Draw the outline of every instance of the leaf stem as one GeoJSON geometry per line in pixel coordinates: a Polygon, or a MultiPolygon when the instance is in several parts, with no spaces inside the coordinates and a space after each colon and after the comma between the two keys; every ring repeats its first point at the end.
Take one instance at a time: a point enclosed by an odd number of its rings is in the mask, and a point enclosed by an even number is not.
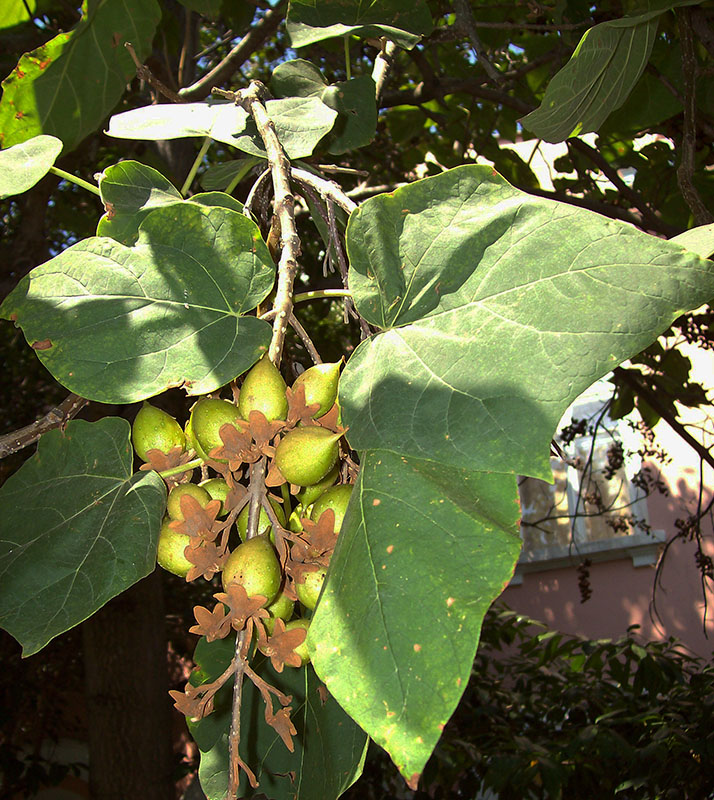
{"type": "Polygon", "coordinates": [[[55,166],[51,166],[49,171],[54,174],[89,191],[97,196],[101,196],[98,187],[55,166]]]}
{"type": "Polygon", "coordinates": [[[173,467],[158,473],[160,477],[165,478],[202,466],[204,462],[202,458],[199,457],[184,464],[173,467]]]}
{"type": "Polygon", "coordinates": [[[297,303],[320,299],[347,298],[351,298],[352,296],[351,291],[344,289],[326,289],[322,290],[314,290],[301,293],[294,295],[293,302],[297,303]]]}
{"type": "Polygon", "coordinates": [[[344,36],[344,47],[345,63],[346,79],[349,80],[351,79],[350,48],[349,43],[349,34],[344,36]]]}
{"type": "Polygon", "coordinates": [[[212,141],[210,137],[205,137],[200,149],[192,165],[181,189],[181,195],[185,197],[194,179],[202,160],[209,148],[212,141]]]}

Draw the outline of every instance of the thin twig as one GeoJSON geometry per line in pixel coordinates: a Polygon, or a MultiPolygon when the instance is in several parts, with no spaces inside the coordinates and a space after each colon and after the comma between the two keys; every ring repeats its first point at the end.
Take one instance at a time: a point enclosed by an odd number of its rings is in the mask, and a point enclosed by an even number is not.
{"type": "Polygon", "coordinates": [[[693,216],[696,226],[714,222],[714,217],[707,208],[693,182],[695,168],[696,142],[696,82],[699,72],[691,20],[691,8],[677,8],[676,12],[680,37],[682,56],[682,76],[684,91],[683,105],[684,111],[684,120],[681,145],[681,159],[676,172],[680,191],[693,216]]]}
{"type": "Polygon", "coordinates": [[[502,77],[491,63],[486,54],[483,45],[477,32],[477,24],[472,12],[470,4],[467,0],[454,0],[454,6],[457,20],[461,28],[465,31],[474,50],[479,63],[492,81],[498,85],[502,84],[502,77]]]}
{"type": "Polygon", "coordinates": [[[288,0],[281,0],[278,4],[267,12],[260,20],[250,27],[249,31],[224,59],[204,76],[190,86],[179,90],[179,94],[183,102],[201,100],[207,97],[217,85],[229,80],[241,66],[277,29],[284,18],[288,0]]]}
{"type": "Polygon", "coordinates": [[[0,458],[3,458],[21,450],[37,441],[45,433],[55,428],[65,426],[67,422],[78,414],[90,401],[75,394],[70,394],[62,403],[34,422],[18,430],[0,436],[0,458]]]}
{"type": "Polygon", "coordinates": [[[660,231],[669,236],[674,235],[674,231],[668,232],[672,227],[663,222],[660,216],[649,208],[642,196],[624,182],[617,171],[598,150],[591,146],[581,139],[573,138],[567,141],[568,146],[581,153],[596,165],[601,172],[611,181],[621,195],[631,202],[641,213],[644,221],[651,229],[660,231]]]}
{"type": "Polygon", "coordinates": [[[324,198],[332,200],[349,214],[357,208],[357,204],[351,200],[337,183],[318,176],[313,173],[303,169],[292,167],[290,171],[292,176],[299,182],[313,188],[324,198]]]}
{"type": "Polygon", "coordinates": [[[239,752],[241,727],[240,722],[242,703],[242,689],[243,679],[247,665],[246,659],[242,656],[246,638],[246,631],[242,630],[237,634],[234,661],[235,666],[234,671],[235,675],[234,679],[232,713],[228,741],[229,757],[229,780],[227,794],[227,798],[237,798],[240,780],[240,761],[239,752]]]}
{"type": "Polygon", "coordinates": [[[125,41],[125,46],[135,64],[136,68],[137,77],[145,81],[157,91],[162,94],[174,103],[182,103],[187,102],[175,92],[154,76],[150,69],[140,62],[131,43],[125,41]]]}
{"type": "Polygon", "coordinates": [[[315,364],[323,363],[321,358],[315,346],[306,330],[298,320],[293,311],[289,318],[289,322],[301,340],[306,350],[315,364]]]}

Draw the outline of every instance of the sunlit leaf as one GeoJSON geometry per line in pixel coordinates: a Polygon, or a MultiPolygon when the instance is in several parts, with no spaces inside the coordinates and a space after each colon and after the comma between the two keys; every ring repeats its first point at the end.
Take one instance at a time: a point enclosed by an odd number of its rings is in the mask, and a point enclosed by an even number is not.
{"type": "Polygon", "coordinates": [[[62,149],[62,142],[54,136],[40,135],[29,140],[0,151],[0,199],[23,193],[36,184],[41,178],[45,176],[58,157],[62,149]]]}

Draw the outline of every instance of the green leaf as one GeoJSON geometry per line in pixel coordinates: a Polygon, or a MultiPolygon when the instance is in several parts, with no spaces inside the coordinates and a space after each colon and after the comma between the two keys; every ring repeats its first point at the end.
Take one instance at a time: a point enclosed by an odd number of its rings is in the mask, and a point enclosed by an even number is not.
{"type": "Polygon", "coordinates": [[[232,183],[238,183],[246,177],[252,168],[261,162],[258,158],[250,156],[226,162],[209,167],[200,177],[200,181],[203,188],[207,190],[227,190],[232,183]]]}
{"type": "Polygon", "coordinates": [[[602,23],[586,31],[568,63],[553,78],[549,84],[540,107],[519,121],[537,137],[549,142],[560,142],[570,137],[597,130],[611,112],[623,104],[644,70],[654,43],[660,11],[651,11],[645,14],[602,23]]]}
{"type": "Polygon", "coordinates": [[[99,184],[100,194],[107,212],[100,220],[97,227],[97,236],[108,236],[128,246],[134,245],[139,234],[139,226],[148,213],[157,208],[169,205],[197,204],[205,206],[219,206],[239,212],[243,211],[243,203],[222,192],[210,192],[193,195],[189,200],[184,200],[178,190],[160,173],[152,168],[135,161],[124,161],[106,169],[100,178],[99,184]]]}
{"type": "Polygon", "coordinates": [[[321,98],[324,103],[339,112],[339,119],[335,126],[334,135],[328,147],[330,153],[337,155],[369,144],[374,139],[377,122],[377,113],[374,82],[371,76],[361,76],[347,81],[331,85],[322,91],[321,98]]]}
{"type": "Polygon", "coordinates": [[[640,351],[685,310],[700,305],[714,295],[714,265],[676,246],[589,211],[530,196],[513,188],[489,167],[463,166],[366,201],[350,216],[346,236],[350,267],[349,281],[357,308],[367,321],[384,330],[359,345],[347,364],[340,380],[340,401],[351,447],[361,453],[361,469],[309,636],[315,669],[340,704],[391,756],[412,788],[465,687],[485,610],[510,580],[519,550],[516,474],[552,479],[548,459],[550,439],[565,409],[577,395],[618,363],[640,351]]]}
{"type": "Polygon", "coordinates": [[[319,97],[324,104],[338,112],[339,117],[335,125],[328,150],[331,154],[341,154],[370,143],[374,137],[377,123],[377,113],[375,95],[375,85],[373,79],[368,75],[329,85],[319,69],[309,62],[302,59],[297,59],[278,65],[271,77],[271,89],[276,96],[319,97]]]}
{"type": "Polygon", "coordinates": [[[477,645],[482,620],[492,601],[502,592],[512,575],[521,545],[518,529],[519,510],[514,476],[470,472],[432,461],[419,460],[383,450],[361,453],[360,473],[330,565],[328,577],[308,634],[316,671],[343,708],[379,744],[387,750],[412,789],[467,684],[477,645]]]}
{"type": "Polygon", "coordinates": [[[0,615],[0,624],[22,644],[24,657],[34,654],[56,636],[81,623],[114,597],[154,570],[159,529],[166,498],[165,484],[155,472],[132,473],[133,452],[130,441],[130,424],[124,419],[110,416],[95,423],[71,420],[64,431],[57,429],[42,435],[36,452],[16,473],[10,476],[0,490],[0,615]]]}
{"type": "Polygon", "coordinates": [[[714,223],[710,224],[702,225],[686,231],[670,239],[671,243],[676,243],[689,250],[696,253],[704,258],[707,258],[714,254],[714,223]]]}
{"type": "Polygon", "coordinates": [[[314,0],[291,0],[286,24],[293,48],[298,48],[337,36],[356,35],[364,38],[385,36],[404,49],[411,49],[425,35],[429,34],[433,28],[431,14],[424,0],[385,0],[379,3],[365,3],[361,0],[334,0],[329,3],[319,3],[314,0]]]}
{"type": "Polygon", "coordinates": [[[154,209],[141,223],[137,244],[131,248],[102,236],[81,241],[26,276],[0,307],[0,316],[15,320],[43,362],[59,382],[82,396],[108,403],[132,402],[152,396],[172,386],[183,386],[189,395],[203,394],[221,387],[254,364],[269,343],[272,327],[266,322],[244,314],[254,308],[269,293],[274,282],[275,266],[255,224],[235,210],[185,203],[154,209]]]}
{"type": "MultiPolygon", "coordinates": [[[[291,754],[272,727],[265,722],[265,707],[261,695],[249,679],[244,677],[241,713],[242,727],[251,734],[242,738],[241,757],[255,772],[260,784],[258,789],[252,790],[243,776],[239,797],[248,797],[265,794],[273,800],[336,800],[361,774],[368,741],[367,736],[327,693],[323,702],[320,692],[320,683],[310,665],[297,669],[287,667],[278,675],[269,662],[259,655],[250,665],[262,679],[293,698],[291,718],[298,734],[292,738],[296,749],[291,754]],[[290,777],[289,772],[295,772],[295,781],[290,777]]],[[[201,752],[199,775],[202,788],[209,800],[223,800],[227,790],[229,765],[228,736],[231,719],[232,681],[217,693],[214,713],[197,722],[188,721],[189,729],[201,752]]],[[[203,637],[196,647],[194,658],[197,668],[190,682],[195,685],[213,681],[227,668],[234,654],[235,644],[230,638],[207,643],[203,637]]],[[[278,709],[278,701],[274,700],[274,710],[278,709]]]]}
{"type": "Polygon", "coordinates": [[[340,396],[351,445],[358,450],[384,449],[473,470],[495,471],[550,479],[549,441],[563,412],[580,393],[622,361],[644,349],[685,310],[697,307],[714,296],[714,265],[675,245],[586,210],[529,195],[514,188],[489,167],[465,165],[366,201],[350,217],[346,235],[350,267],[349,282],[359,313],[385,331],[359,345],[341,376],[340,396]]]}
{"type": "Polygon", "coordinates": [[[101,175],[99,181],[100,196],[107,212],[99,221],[97,229],[97,236],[107,236],[128,245],[133,244],[137,238],[139,225],[143,218],[153,209],[183,201],[182,195],[159,171],[131,159],[106,168],[101,175]]]}
{"type": "Polygon", "coordinates": [[[155,0],[128,0],[119,4],[105,0],[85,0],[82,6],[82,19],[71,31],[59,34],[37,49],[22,56],[16,68],[3,82],[3,94],[0,103],[0,145],[4,148],[27,140],[41,133],[51,134],[63,141],[65,152],[72,151],[82,139],[97,128],[125,91],[127,82],[135,73],[135,66],[123,43],[132,42],[140,61],[149,53],[154,32],[160,17],[160,9],[155,0]]]}
{"type": "Polygon", "coordinates": [[[23,193],[29,189],[45,176],[58,157],[62,149],[62,141],[52,136],[41,135],[33,138],[26,142],[12,146],[0,152],[0,199],[23,193]]]}
{"type": "Polygon", "coordinates": [[[277,97],[283,98],[292,96],[301,97],[319,96],[328,84],[327,80],[319,69],[310,62],[303,59],[294,59],[277,65],[271,76],[270,87],[273,94],[277,97]]]}
{"type": "Polygon", "coordinates": [[[5,30],[20,24],[31,21],[31,17],[30,13],[35,13],[36,7],[36,0],[4,0],[2,4],[2,14],[0,18],[0,30],[5,30]]]}
{"type": "Polygon", "coordinates": [[[215,20],[220,15],[222,0],[178,0],[186,8],[210,19],[215,20]]]}
{"type": "MultiPolygon", "coordinates": [[[[111,118],[107,134],[118,138],[156,140],[206,136],[258,157],[265,157],[264,146],[253,121],[243,109],[233,103],[222,101],[210,100],[198,103],[153,105],[121,113],[111,118]]],[[[266,109],[275,126],[276,132],[289,158],[294,159],[310,156],[318,142],[333,126],[337,113],[314,97],[293,97],[284,99],[266,101],[266,109]]]]}

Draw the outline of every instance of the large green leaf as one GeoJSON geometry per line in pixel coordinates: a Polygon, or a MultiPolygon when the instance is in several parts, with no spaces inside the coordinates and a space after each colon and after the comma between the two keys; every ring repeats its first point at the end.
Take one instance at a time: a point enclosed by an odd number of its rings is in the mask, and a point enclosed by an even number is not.
{"type": "Polygon", "coordinates": [[[351,446],[361,452],[361,470],[309,636],[315,668],[339,703],[385,749],[413,787],[466,683],[483,614],[510,578],[519,552],[516,474],[552,479],[548,462],[549,442],[563,411],[580,392],[621,361],[643,349],[682,312],[714,297],[714,265],[682,248],[586,210],[530,196],[513,188],[489,167],[465,166],[368,200],[351,215],[347,229],[351,289],[359,312],[382,331],[361,344],[348,362],[340,382],[340,402],[351,446]]]}
{"type": "Polygon", "coordinates": [[[299,48],[325,39],[347,35],[356,35],[364,37],[386,37],[405,49],[411,49],[425,35],[431,32],[433,26],[430,12],[424,0],[388,0],[378,3],[361,0],[332,0],[328,3],[321,3],[314,0],[291,0],[287,20],[287,28],[293,47],[299,48]]]}
{"type": "Polygon", "coordinates": [[[0,145],[5,148],[44,133],[56,136],[64,143],[65,152],[74,149],[80,141],[97,128],[116,104],[126,88],[127,81],[135,72],[135,67],[124,45],[128,41],[133,44],[139,59],[143,60],[149,52],[153,34],[160,17],[160,8],[155,0],[128,0],[118,3],[107,0],[84,0],[81,20],[70,32],[59,34],[44,45],[22,56],[16,68],[3,82],[3,94],[0,103],[0,145]]]}
{"type": "Polygon", "coordinates": [[[343,414],[355,449],[387,449],[417,458],[427,458],[469,469],[505,472],[550,479],[549,440],[564,410],[582,391],[622,361],[643,349],[682,312],[714,298],[713,263],[628,225],[576,207],[531,196],[515,189],[489,167],[464,166],[369,200],[351,215],[347,231],[351,286],[360,314],[385,332],[359,345],[341,379],[343,414]]]}
{"type": "MultiPolygon", "coordinates": [[[[320,693],[320,683],[311,667],[296,669],[287,667],[278,675],[269,662],[259,655],[250,666],[267,682],[293,698],[291,717],[298,734],[293,738],[295,748],[293,754],[288,751],[273,728],[265,723],[263,699],[249,679],[244,679],[241,711],[242,729],[251,734],[242,736],[241,757],[256,773],[260,786],[253,791],[243,776],[239,796],[247,798],[265,794],[272,800],[336,800],[361,774],[368,740],[366,735],[327,693],[320,693]]],[[[197,722],[189,722],[189,728],[201,752],[199,778],[204,792],[210,800],[223,800],[227,790],[229,765],[228,736],[231,719],[232,682],[228,682],[216,696],[214,713],[197,722]]],[[[214,680],[227,668],[234,654],[234,643],[230,638],[209,643],[201,638],[193,655],[197,668],[190,681],[197,685],[214,680]]]]}
{"type": "MultiPolygon", "coordinates": [[[[153,105],[117,114],[110,119],[108,135],[120,138],[149,140],[170,139],[203,136],[233,146],[254,156],[265,157],[263,143],[251,118],[242,108],[230,102],[211,100],[198,103],[153,105]]],[[[289,158],[294,159],[308,157],[322,137],[331,130],[338,113],[314,97],[292,97],[284,99],[266,101],[266,111],[275,125],[276,132],[289,158]]]]}
{"type": "Polygon", "coordinates": [[[0,199],[25,192],[45,176],[59,155],[62,149],[62,142],[54,136],[42,135],[0,151],[0,199]]]}
{"type": "Polygon", "coordinates": [[[2,14],[0,17],[0,30],[4,30],[23,23],[31,21],[31,15],[35,12],[36,4],[36,0],[4,0],[2,6],[2,14]]]}
{"type": "Polygon", "coordinates": [[[250,367],[267,347],[271,333],[270,324],[247,314],[269,293],[274,282],[275,266],[255,224],[235,210],[185,203],[154,209],[141,223],[137,244],[132,248],[102,236],[81,241],[26,276],[0,306],[0,316],[15,320],[52,374],[69,389],[85,397],[111,403],[130,402],[152,396],[172,386],[183,386],[189,394],[202,394],[217,389],[250,367]]]}
{"type": "Polygon", "coordinates": [[[70,421],[64,431],[54,430],[42,435],[36,452],[0,489],[0,624],[22,644],[24,656],[32,655],[58,635],[85,620],[111,599],[151,572],[155,566],[158,535],[166,497],[165,484],[155,472],[132,473],[133,452],[130,441],[130,424],[125,420],[111,416],[94,423],[70,421]]]}
{"type": "Polygon", "coordinates": [[[330,565],[329,576],[309,632],[316,671],[345,710],[389,753],[412,789],[466,686],[476,651],[482,620],[492,601],[503,591],[513,573],[521,545],[518,529],[519,510],[514,476],[463,471],[435,461],[409,458],[385,450],[362,453],[360,473],[330,565]]]}

